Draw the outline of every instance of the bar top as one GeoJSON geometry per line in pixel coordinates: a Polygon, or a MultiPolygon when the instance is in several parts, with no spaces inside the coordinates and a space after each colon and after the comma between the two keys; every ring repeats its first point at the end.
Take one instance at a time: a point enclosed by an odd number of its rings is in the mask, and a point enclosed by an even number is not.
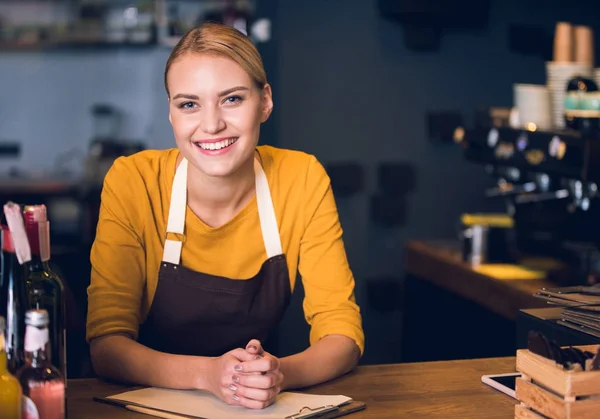
{"type": "MultiPolygon", "coordinates": [[[[467,360],[363,366],[359,366],[355,371],[331,382],[303,390],[307,393],[336,395],[341,394],[366,403],[366,409],[345,417],[359,419],[438,418],[468,418],[479,417],[488,419],[512,418],[517,401],[489,387],[481,382],[481,375],[515,372],[515,357],[467,360]]],[[[128,390],[126,386],[111,384],[94,379],[75,379],[68,382],[68,417],[73,418],[97,419],[101,418],[122,419],[143,418],[140,414],[121,408],[93,401],[94,396],[102,397],[128,390]]],[[[440,343],[440,352],[444,344],[440,343]]]]}

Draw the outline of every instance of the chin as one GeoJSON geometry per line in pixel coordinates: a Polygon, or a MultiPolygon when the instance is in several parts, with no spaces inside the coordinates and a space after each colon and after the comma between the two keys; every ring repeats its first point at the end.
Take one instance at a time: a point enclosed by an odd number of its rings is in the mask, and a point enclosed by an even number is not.
{"type": "Polygon", "coordinates": [[[189,161],[191,165],[193,165],[195,169],[207,176],[212,177],[227,177],[231,175],[236,172],[237,167],[228,161],[214,162],[198,161],[201,159],[190,159],[189,161]]]}
{"type": "Polygon", "coordinates": [[[231,176],[237,172],[244,163],[238,158],[215,159],[198,158],[198,156],[193,156],[196,158],[188,158],[190,164],[194,166],[194,168],[206,176],[211,177],[222,178],[231,176]]]}

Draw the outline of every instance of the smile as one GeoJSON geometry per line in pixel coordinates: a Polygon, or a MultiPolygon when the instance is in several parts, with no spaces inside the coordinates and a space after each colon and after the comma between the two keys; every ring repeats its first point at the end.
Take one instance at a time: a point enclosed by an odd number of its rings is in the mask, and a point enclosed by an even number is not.
{"type": "Polygon", "coordinates": [[[198,147],[204,150],[220,150],[229,147],[237,141],[239,137],[233,137],[216,142],[199,142],[193,143],[198,147]]]}

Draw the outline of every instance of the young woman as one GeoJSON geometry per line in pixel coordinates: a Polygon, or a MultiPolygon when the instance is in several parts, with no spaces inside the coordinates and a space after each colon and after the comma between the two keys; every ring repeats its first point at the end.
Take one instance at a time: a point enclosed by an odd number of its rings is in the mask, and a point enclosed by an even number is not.
{"type": "Polygon", "coordinates": [[[170,54],[165,71],[165,83],[169,104],[169,116],[178,148],[161,151],[145,151],[116,161],[105,178],[97,234],[91,253],[92,267],[87,332],[94,367],[99,376],[137,384],[209,391],[227,403],[258,409],[270,405],[282,389],[300,388],[336,378],[354,368],[365,347],[361,316],[354,295],[354,279],[347,262],[338,215],[328,176],[316,157],[300,152],[258,145],[260,125],[269,118],[274,103],[259,53],[243,34],[225,25],[208,24],[187,33],[170,54]],[[311,327],[309,348],[300,353],[279,359],[261,346],[281,319],[289,302],[298,271],[305,287],[304,315],[311,327]]]}

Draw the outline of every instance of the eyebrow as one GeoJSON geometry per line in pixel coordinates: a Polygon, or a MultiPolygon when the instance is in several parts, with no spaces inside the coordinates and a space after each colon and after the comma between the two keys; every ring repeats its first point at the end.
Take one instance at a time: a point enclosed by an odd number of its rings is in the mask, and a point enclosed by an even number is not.
{"type": "MultiPolygon", "coordinates": [[[[242,90],[247,91],[251,90],[247,87],[243,86],[236,86],[222,91],[218,93],[218,96],[221,97],[228,95],[234,92],[242,90]]],[[[181,98],[193,100],[199,100],[199,97],[197,95],[180,93],[173,97],[173,99],[177,99],[181,98]]]]}
{"type": "Polygon", "coordinates": [[[228,95],[236,91],[238,91],[242,90],[246,91],[251,90],[247,87],[243,86],[237,86],[230,88],[223,91],[219,92],[218,96],[220,97],[228,95]]]}

